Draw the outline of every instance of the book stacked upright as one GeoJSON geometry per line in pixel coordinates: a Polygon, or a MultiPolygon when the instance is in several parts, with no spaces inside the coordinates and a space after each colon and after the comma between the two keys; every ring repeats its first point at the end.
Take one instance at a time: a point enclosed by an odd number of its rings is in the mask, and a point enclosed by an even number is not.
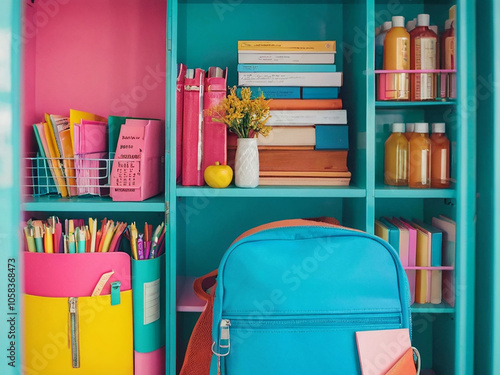
{"type": "MultiPolygon", "coordinates": [[[[342,72],[337,72],[335,63],[336,45],[335,41],[238,41],[238,86],[250,87],[255,98],[263,94],[266,99],[270,99],[270,109],[271,117],[266,124],[274,127],[269,136],[258,138],[260,170],[259,185],[349,185],[351,175],[347,167],[348,140],[347,115],[338,96],[343,77],[342,72]]],[[[228,160],[234,153],[235,140],[229,140],[228,160]]]]}

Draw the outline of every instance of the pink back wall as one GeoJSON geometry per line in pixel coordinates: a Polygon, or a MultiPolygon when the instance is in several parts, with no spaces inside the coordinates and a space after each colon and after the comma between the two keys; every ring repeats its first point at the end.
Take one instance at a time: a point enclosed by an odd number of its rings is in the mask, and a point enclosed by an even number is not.
{"type": "MultiPolygon", "coordinates": [[[[69,108],[92,112],[105,117],[110,115],[165,118],[166,54],[166,0],[37,0],[32,8],[26,8],[24,16],[25,61],[24,72],[24,121],[29,139],[32,135],[31,126],[33,122],[42,121],[44,112],[65,115],[69,115],[69,108]]],[[[32,149],[33,143],[27,142],[28,149],[32,149]]]]}

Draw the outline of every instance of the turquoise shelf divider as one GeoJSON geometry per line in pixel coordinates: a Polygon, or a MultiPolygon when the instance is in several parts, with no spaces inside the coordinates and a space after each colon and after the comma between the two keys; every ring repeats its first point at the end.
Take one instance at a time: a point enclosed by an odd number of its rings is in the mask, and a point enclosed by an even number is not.
{"type": "Polygon", "coordinates": [[[17,36],[21,35],[21,2],[3,2],[0,14],[0,49],[2,56],[0,60],[0,112],[2,118],[0,128],[0,205],[1,209],[0,218],[0,236],[2,247],[0,254],[0,264],[2,264],[0,298],[3,302],[0,308],[2,319],[0,326],[0,336],[2,340],[2,354],[0,358],[0,372],[4,375],[19,375],[23,358],[21,353],[22,343],[21,327],[22,315],[20,311],[21,301],[21,290],[22,266],[19,260],[19,249],[21,245],[18,234],[21,217],[20,212],[20,170],[17,162],[21,154],[19,125],[20,121],[21,74],[21,54],[22,48],[21,39],[17,36]]]}
{"type": "Polygon", "coordinates": [[[445,303],[437,304],[433,304],[427,303],[429,304],[415,304],[411,306],[411,309],[412,313],[450,313],[452,314],[456,312],[455,308],[445,303]]]}
{"type": "Polygon", "coordinates": [[[260,186],[254,189],[243,189],[234,186],[222,189],[215,189],[208,187],[177,187],[177,197],[208,197],[212,198],[233,197],[307,197],[323,198],[334,197],[342,198],[346,197],[357,198],[361,198],[366,196],[366,189],[347,187],[282,187],[260,186]]]}
{"type": "Polygon", "coordinates": [[[114,202],[108,197],[85,197],[63,198],[54,196],[32,197],[26,198],[22,205],[23,211],[69,212],[165,212],[165,202],[163,194],[141,202],[114,202]]]}

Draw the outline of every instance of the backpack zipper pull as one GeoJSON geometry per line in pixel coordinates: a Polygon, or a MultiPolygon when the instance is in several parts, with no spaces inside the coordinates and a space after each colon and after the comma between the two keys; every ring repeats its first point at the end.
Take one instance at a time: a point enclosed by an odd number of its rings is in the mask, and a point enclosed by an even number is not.
{"type": "Polygon", "coordinates": [[[218,351],[215,350],[216,342],[213,342],[212,346],[212,350],[213,354],[217,356],[217,375],[221,375],[221,357],[224,357],[228,355],[230,351],[230,335],[229,328],[231,324],[230,320],[226,319],[222,319],[220,325],[220,335],[219,340],[218,351]],[[223,353],[220,349],[227,349],[227,351],[223,353]]]}
{"type": "Polygon", "coordinates": [[[79,345],[79,334],[78,311],[78,297],[69,297],[68,302],[69,306],[70,322],[70,335],[71,343],[72,365],[73,368],[80,368],[79,345]]]}

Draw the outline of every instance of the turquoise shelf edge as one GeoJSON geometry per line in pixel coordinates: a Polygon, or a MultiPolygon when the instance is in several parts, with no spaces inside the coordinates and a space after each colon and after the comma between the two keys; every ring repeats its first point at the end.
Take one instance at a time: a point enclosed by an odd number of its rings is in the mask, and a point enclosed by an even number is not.
{"type": "Polygon", "coordinates": [[[404,102],[382,101],[375,101],[375,108],[399,108],[397,109],[406,108],[424,107],[443,106],[453,106],[457,104],[456,100],[445,100],[441,101],[437,101],[417,102],[404,102]]]}
{"type": "Polygon", "coordinates": [[[375,188],[375,197],[378,198],[447,198],[452,199],[456,198],[456,189],[414,189],[406,187],[391,187],[382,185],[375,188]]]}
{"type": "Polygon", "coordinates": [[[324,198],[328,197],[349,198],[361,198],[366,197],[366,190],[362,188],[350,187],[301,187],[291,186],[287,187],[265,186],[260,186],[256,188],[248,189],[239,188],[232,186],[222,189],[216,189],[209,187],[177,187],[177,197],[200,197],[200,196],[213,198],[234,197],[279,197],[283,198],[290,197],[309,197],[324,198]]]}
{"type": "Polygon", "coordinates": [[[423,313],[455,313],[455,308],[451,306],[444,302],[443,302],[439,304],[432,304],[428,303],[424,304],[415,304],[411,306],[411,310],[412,314],[423,313]]]}
{"type": "Polygon", "coordinates": [[[35,197],[26,198],[22,205],[23,211],[71,212],[165,212],[165,199],[163,195],[160,195],[141,202],[114,202],[110,197],[85,197],[63,198],[53,196],[35,197]]]}

